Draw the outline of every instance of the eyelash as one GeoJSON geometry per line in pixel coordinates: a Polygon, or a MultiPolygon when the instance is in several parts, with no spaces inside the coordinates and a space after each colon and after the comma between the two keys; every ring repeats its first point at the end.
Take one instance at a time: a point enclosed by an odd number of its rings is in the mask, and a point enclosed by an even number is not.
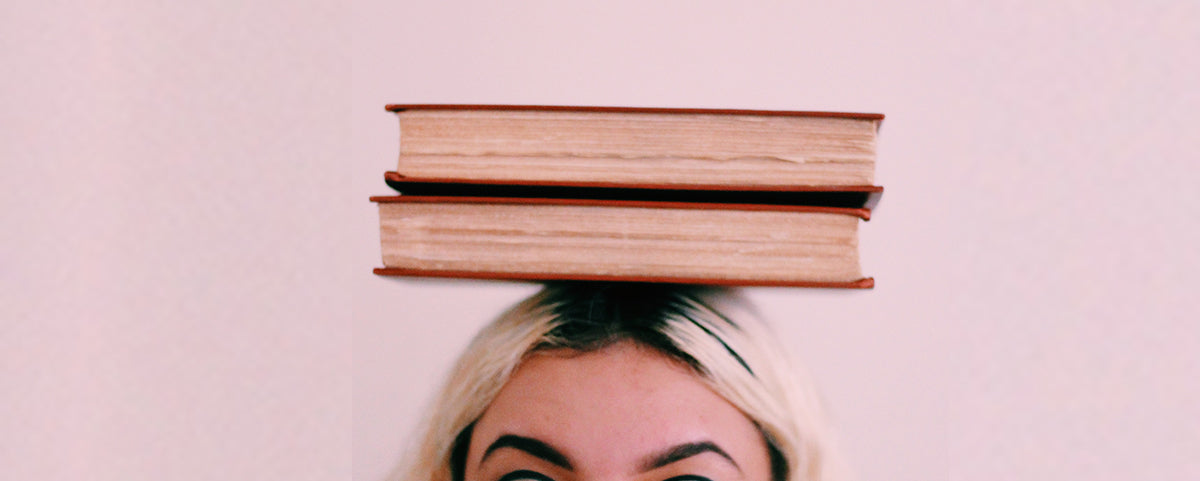
{"type": "Polygon", "coordinates": [[[508,473],[501,477],[498,481],[514,481],[523,480],[546,481],[554,481],[552,478],[537,472],[526,470],[519,470],[508,473]]]}
{"type": "MultiPolygon", "coordinates": [[[[554,480],[540,473],[528,470],[520,470],[508,473],[501,477],[498,481],[516,481],[523,480],[546,481],[554,481],[554,480]]],[[[695,475],[682,475],[669,478],[663,481],[713,481],[706,477],[695,475]]]]}

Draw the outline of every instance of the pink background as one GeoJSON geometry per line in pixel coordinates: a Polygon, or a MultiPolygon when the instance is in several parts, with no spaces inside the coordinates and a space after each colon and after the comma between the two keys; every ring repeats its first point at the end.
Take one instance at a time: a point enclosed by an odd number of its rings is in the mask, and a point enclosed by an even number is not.
{"type": "Polygon", "coordinates": [[[286,2],[125,2],[118,6],[49,2],[0,6],[0,58],[7,69],[0,92],[0,221],[0,480],[380,479],[398,458],[437,381],[474,329],[536,287],[526,284],[382,279],[369,273],[380,262],[376,213],[366,196],[387,193],[380,175],[395,165],[397,121],[381,108],[386,102],[511,103],[873,111],[885,113],[877,179],[888,191],[862,236],[864,267],[879,283],[872,292],[760,289],[748,292],[817,377],[840,425],[845,450],[860,480],[1200,479],[1200,328],[1196,322],[1199,219],[1200,4],[1193,2],[779,2],[483,2],[473,5],[361,1],[345,5],[286,2]]]}

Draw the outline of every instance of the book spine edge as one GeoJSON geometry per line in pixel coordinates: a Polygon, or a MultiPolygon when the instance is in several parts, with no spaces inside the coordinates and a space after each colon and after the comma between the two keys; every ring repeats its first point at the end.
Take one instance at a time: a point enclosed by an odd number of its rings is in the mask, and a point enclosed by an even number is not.
{"type": "Polygon", "coordinates": [[[391,277],[442,278],[521,281],[598,281],[644,283],[667,283],[751,287],[789,287],[855,289],[873,289],[875,284],[873,277],[866,277],[849,281],[817,281],[710,278],[633,276],[615,276],[572,274],[452,271],[380,267],[373,270],[374,275],[391,277]]]}

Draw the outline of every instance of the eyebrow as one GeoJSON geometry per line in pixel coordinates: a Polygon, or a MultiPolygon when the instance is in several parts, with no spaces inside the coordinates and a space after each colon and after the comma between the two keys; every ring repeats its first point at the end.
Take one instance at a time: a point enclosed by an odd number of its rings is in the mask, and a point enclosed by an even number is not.
{"type": "MultiPolygon", "coordinates": [[[[481,465],[493,452],[503,448],[510,448],[518,450],[562,468],[573,471],[573,466],[565,455],[545,442],[532,438],[509,434],[501,436],[487,447],[480,461],[481,465]]],[[[720,456],[741,472],[740,467],[728,453],[711,441],[700,441],[676,445],[657,453],[645,457],[640,466],[640,471],[645,472],[666,466],[703,453],[710,452],[720,456]]]]}
{"type": "Polygon", "coordinates": [[[670,464],[707,452],[712,452],[722,457],[740,471],[741,469],[728,453],[711,441],[701,441],[676,445],[659,453],[647,457],[643,463],[641,471],[644,472],[663,467],[670,464]]]}
{"type": "Polygon", "coordinates": [[[487,459],[490,454],[502,448],[513,448],[560,467],[572,471],[573,467],[565,455],[549,445],[539,440],[521,436],[508,434],[501,436],[486,449],[480,463],[487,459]]]}

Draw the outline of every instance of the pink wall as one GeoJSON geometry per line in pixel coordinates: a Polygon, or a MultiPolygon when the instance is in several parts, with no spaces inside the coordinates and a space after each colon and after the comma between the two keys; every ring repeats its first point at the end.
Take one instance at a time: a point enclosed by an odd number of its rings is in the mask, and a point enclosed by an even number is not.
{"type": "Polygon", "coordinates": [[[0,372],[0,480],[77,480],[348,479],[352,466],[350,283],[359,272],[346,245],[358,236],[346,217],[364,205],[349,184],[349,12],[314,4],[298,10],[240,4],[139,2],[113,7],[32,2],[0,7],[0,58],[6,70],[0,91],[0,153],[6,175],[0,176],[0,372]]]}
{"type": "Polygon", "coordinates": [[[2,8],[0,57],[14,74],[0,81],[0,157],[8,174],[0,177],[0,396],[0,479],[377,479],[393,465],[442,371],[479,325],[535,288],[529,285],[380,279],[369,273],[379,262],[375,210],[365,197],[386,192],[380,175],[395,165],[396,123],[381,107],[388,102],[521,103],[883,111],[878,180],[888,191],[862,238],[864,266],[879,286],[870,292],[764,289],[749,292],[816,375],[836,416],[847,454],[861,480],[1200,479],[1200,329],[1195,322],[1200,206],[1195,112],[1200,111],[1200,6],[1187,2],[903,2],[889,7],[856,2],[741,4],[710,2],[504,2],[473,5],[361,1],[352,5],[135,4],[106,8],[48,3],[2,8]]]}

